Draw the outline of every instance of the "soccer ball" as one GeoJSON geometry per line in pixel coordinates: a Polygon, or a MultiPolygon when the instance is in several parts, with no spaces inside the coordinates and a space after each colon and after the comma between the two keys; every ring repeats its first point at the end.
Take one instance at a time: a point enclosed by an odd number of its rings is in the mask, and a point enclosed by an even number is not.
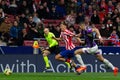
{"type": "Polygon", "coordinates": [[[5,76],[6,74],[7,76],[12,74],[12,71],[9,69],[5,69],[4,72],[5,76]]]}

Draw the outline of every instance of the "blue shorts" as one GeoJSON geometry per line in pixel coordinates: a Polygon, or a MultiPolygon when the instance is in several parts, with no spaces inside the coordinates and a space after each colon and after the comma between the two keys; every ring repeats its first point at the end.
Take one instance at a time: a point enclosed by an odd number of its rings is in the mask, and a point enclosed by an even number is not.
{"type": "Polygon", "coordinates": [[[74,51],[77,49],[75,48],[71,50],[65,50],[61,52],[60,53],[61,56],[65,58],[70,58],[74,57],[74,51]]]}

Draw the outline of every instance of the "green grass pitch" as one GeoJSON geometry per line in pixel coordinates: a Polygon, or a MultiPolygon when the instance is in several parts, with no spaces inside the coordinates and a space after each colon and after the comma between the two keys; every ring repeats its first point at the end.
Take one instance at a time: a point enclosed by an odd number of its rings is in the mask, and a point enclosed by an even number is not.
{"type": "Polygon", "coordinates": [[[113,73],[83,73],[80,75],[75,74],[77,73],[14,73],[11,75],[7,76],[2,73],[0,73],[0,80],[120,80],[120,74],[119,74],[116,76],[113,75],[113,73]]]}

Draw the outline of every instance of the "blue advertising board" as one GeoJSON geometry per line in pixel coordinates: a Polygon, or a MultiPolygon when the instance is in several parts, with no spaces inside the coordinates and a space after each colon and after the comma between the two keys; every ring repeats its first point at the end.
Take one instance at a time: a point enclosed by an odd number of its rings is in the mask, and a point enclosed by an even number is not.
{"type": "MultiPolygon", "coordinates": [[[[7,46],[0,46],[0,54],[17,54],[15,55],[20,54],[33,54],[34,49],[30,46],[18,46],[20,47],[15,46],[11,47],[7,46]]],[[[102,49],[103,54],[120,54],[120,47],[100,47],[98,48],[102,49]]],[[[62,51],[63,50],[66,49],[64,47],[60,47],[62,51]]],[[[39,49],[39,55],[41,53],[39,49]]],[[[79,48],[83,48],[81,47],[76,47],[79,48]]]]}
{"type": "MultiPolygon", "coordinates": [[[[45,67],[45,65],[43,59],[42,54],[33,54],[32,50],[30,50],[30,54],[29,52],[26,54],[21,53],[21,54],[16,51],[16,55],[14,52],[10,55],[11,52],[7,54],[8,53],[2,54],[0,56],[0,72],[4,71],[4,69],[8,67],[14,72],[43,72],[45,67]]],[[[86,72],[108,72],[112,71],[111,69],[109,70],[105,69],[104,64],[98,61],[95,57],[96,56],[84,54],[83,53],[82,57],[84,61],[87,66],[87,68],[86,72]]],[[[120,68],[120,63],[119,61],[120,57],[119,53],[120,53],[119,47],[100,47],[103,51],[103,56],[109,60],[110,60],[111,63],[116,66],[120,68]]],[[[49,56],[49,60],[51,67],[48,71],[49,72],[70,72],[70,71],[66,64],[63,63],[65,62],[62,62],[55,60],[54,56],[56,55],[52,54],[50,55],[49,56]]],[[[29,49],[33,49],[28,47],[28,49],[27,48],[23,50],[20,49],[22,53],[23,52],[28,51],[29,49]]],[[[76,62],[78,66],[79,65],[76,59],[77,58],[73,58],[75,62],[76,62]]],[[[75,71],[74,69],[73,71],[75,71]]]]}
{"type": "MultiPolygon", "coordinates": [[[[4,71],[4,69],[8,67],[14,72],[43,72],[45,67],[45,66],[42,55],[40,54],[36,54],[38,55],[0,55],[0,72],[4,71]]],[[[86,72],[103,72],[112,71],[110,70],[106,70],[103,63],[99,62],[93,55],[82,55],[82,57],[84,61],[87,66],[87,68],[86,72]]],[[[65,62],[60,62],[56,60],[55,61],[54,55],[49,55],[49,59],[51,67],[48,71],[49,72],[70,72],[70,71],[66,64],[63,63],[65,62]]],[[[120,62],[119,64],[120,55],[104,55],[104,57],[111,61],[114,65],[120,68],[120,62]]],[[[78,63],[76,60],[74,57],[75,62],[78,63]]],[[[78,65],[80,64],[76,64],[78,65]]]]}

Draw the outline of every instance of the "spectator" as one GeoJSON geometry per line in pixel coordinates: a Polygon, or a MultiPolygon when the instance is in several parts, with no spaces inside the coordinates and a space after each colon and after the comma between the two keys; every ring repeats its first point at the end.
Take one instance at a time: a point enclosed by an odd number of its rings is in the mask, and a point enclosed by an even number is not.
{"type": "Polygon", "coordinates": [[[67,12],[69,15],[72,9],[75,13],[77,10],[77,2],[76,4],[75,0],[70,0],[67,6],[67,12]]]}
{"type": "Polygon", "coordinates": [[[19,28],[18,23],[17,21],[14,21],[12,27],[10,29],[10,33],[9,33],[10,35],[10,39],[13,43],[13,45],[17,45],[19,41],[18,42],[19,34],[21,31],[19,28]]]}
{"type": "Polygon", "coordinates": [[[58,25],[55,27],[54,28],[55,31],[53,32],[57,38],[58,37],[60,36],[60,27],[58,25]]]}
{"type": "Polygon", "coordinates": [[[72,9],[70,13],[66,18],[66,20],[65,20],[68,25],[69,26],[73,26],[75,24],[75,20],[76,16],[73,10],[72,9]]]}
{"type": "Polygon", "coordinates": [[[113,23],[111,19],[108,19],[106,25],[107,30],[108,29],[110,33],[113,31],[113,23]]]}
{"type": "Polygon", "coordinates": [[[65,4],[61,4],[60,1],[56,7],[56,11],[59,15],[62,20],[66,15],[66,8],[65,4]]]}
{"type": "Polygon", "coordinates": [[[116,6],[119,0],[112,0],[113,5],[116,6]]]}
{"type": "Polygon", "coordinates": [[[3,16],[2,18],[2,13],[0,13],[0,26],[4,20],[3,16]]]}
{"type": "Polygon", "coordinates": [[[118,10],[120,14],[120,3],[119,1],[116,7],[118,10]]]}
{"type": "Polygon", "coordinates": [[[80,12],[77,14],[76,21],[77,25],[78,24],[84,21],[84,17],[85,17],[82,12],[80,12]]]}
{"type": "Polygon", "coordinates": [[[49,28],[50,32],[54,32],[55,31],[54,28],[53,24],[50,23],[49,22],[47,27],[49,28]]]}
{"type": "MultiPolygon", "coordinates": [[[[100,8],[98,4],[98,1],[100,0],[92,0],[91,3],[93,10],[96,10],[94,9],[99,10],[100,10],[100,8]]],[[[89,0],[89,1],[90,1],[91,0],[89,0]]]]}
{"type": "Polygon", "coordinates": [[[107,7],[107,3],[106,0],[100,0],[99,7],[100,5],[100,9],[105,9],[106,12],[108,5],[107,7]]]}
{"type": "Polygon", "coordinates": [[[43,7],[44,19],[48,19],[50,17],[49,14],[50,11],[48,6],[47,2],[44,2],[43,5],[43,7]]]}
{"type": "Polygon", "coordinates": [[[27,34],[30,28],[27,23],[24,23],[23,25],[23,29],[26,29],[27,32],[27,34]]]}
{"type": "Polygon", "coordinates": [[[10,5],[9,6],[8,10],[9,8],[9,14],[13,15],[17,15],[18,11],[18,7],[16,3],[16,0],[12,0],[10,5]]]}
{"type": "Polygon", "coordinates": [[[2,0],[0,4],[0,8],[4,9],[3,10],[3,12],[8,13],[8,6],[6,2],[6,0],[2,0]]]}
{"type": "Polygon", "coordinates": [[[120,36],[120,18],[118,17],[117,17],[115,22],[112,24],[117,27],[116,28],[119,38],[120,36]]]}
{"type": "Polygon", "coordinates": [[[35,22],[33,22],[33,17],[31,16],[29,16],[29,20],[28,27],[29,25],[28,35],[32,36],[30,38],[32,41],[34,38],[38,38],[39,37],[38,32],[36,28],[36,26],[37,26],[35,22]]]}
{"type": "Polygon", "coordinates": [[[91,22],[94,24],[99,24],[100,23],[100,19],[96,10],[95,11],[94,9],[93,14],[91,17],[91,22]]]}
{"type": "Polygon", "coordinates": [[[39,14],[35,13],[33,15],[33,22],[35,22],[37,26],[39,23],[41,23],[41,21],[38,17],[38,15],[39,14]]]}
{"type": "Polygon", "coordinates": [[[1,18],[4,18],[5,16],[5,14],[2,8],[0,8],[1,18]]]}
{"type": "Polygon", "coordinates": [[[117,8],[113,11],[113,12],[111,16],[112,21],[115,22],[116,18],[120,16],[120,14],[117,8]]]}
{"type": "Polygon", "coordinates": [[[100,19],[100,22],[103,22],[105,19],[106,14],[107,15],[105,11],[105,9],[101,9],[98,14],[100,19]]]}
{"type": "MultiPolygon", "coordinates": [[[[0,27],[0,31],[2,35],[8,33],[9,29],[11,26],[11,21],[12,23],[15,19],[18,23],[18,27],[23,29],[25,28],[27,32],[27,34],[24,29],[20,34],[22,35],[23,32],[26,34],[29,35],[29,39],[31,39],[31,40],[36,37],[44,37],[41,35],[43,27],[41,27],[41,20],[48,19],[56,20],[57,19],[66,19],[66,23],[67,21],[70,28],[71,27],[70,29],[74,28],[77,34],[79,31],[79,30],[76,26],[81,22],[85,21],[86,26],[90,26],[90,21],[94,23],[95,24],[100,24],[100,28],[101,32],[104,31],[102,32],[107,32],[107,34],[105,33],[103,35],[104,37],[104,35],[108,37],[113,30],[116,30],[118,35],[120,34],[119,23],[120,23],[119,19],[120,13],[120,2],[117,0],[0,0],[0,19],[1,23],[0,27]],[[101,26],[101,25],[105,24],[105,27],[101,26]],[[94,11],[92,10],[96,10],[99,12],[94,11]],[[65,15],[68,13],[69,13],[69,15],[65,15]],[[12,15],[7,15],[10,14],[12,15]],[[38,17],[37,15],[38,13],[38,17]],[[75,24],[76,22],[77,24],[75,24]],[[34,16],[31,16],[32,15],[34,16]],[[6,21],[3,21],[4,20],[6,21]]],[[[58,22],[59,24],[59,20],[55,21],[56,23],[54,23],[54,20],[52,23],[47,20],[45,22],[45,28],[48,24],[50,29],[50,30],[55,33],[56,36],[60,35],[59,34],[59,29],[58,25],[56,28],[56,26],[58,22]]],[[[22,39],[24,37],[21,37],[17,36],[22,39]]],[[[9,39],[7,38],[6,38],[7,40],[9,39]]]]}
{"type": "Polygon", "coordinates": [[[105,25],[110,18],[111,20],[111,14],[107,14],[105,17],[104,21],[103,22],[105,25]]]}
{"type": "Polygon", "coordinates": [[[30,28],[35,28],[36,26],[36,24],[33,20],[33,16],[29,16],[29,20],[28,24],[30,28]]]}
{"type": "Polygon", "coordinates": [[[54,6],[53,6],[51,11],[50,14],[50,19],[60,19],[59,15],[56,11],[56,7],[54,6]]]}
{"type": "Polygon", "coordinates": [[[27,0],[27,1],[28,6],[29,14],[33,14],[34,12],[34,7],[36,10],[36,4],[35,6],[34,0],[27,0]]]}
{"type": "Polygon", "coordinates": [[[112,45],[114,46],[118,46],[117,42],[118,43],[119,43],[119,39],[118,35],[117,35],[115,30],[113,30],[109,38],[107,39],[110,39],[112,45]]]}
{"type": "Polygon", "coordinates": [[[84,20],[86,26],[90,26],[90,19],[87,15],[84,20]]]}
{"type": "Polygon", "coordinates": [[[101,26],[100,30],[99,28],[101,36],[106,38],[107,37],[111,36],[110,35],[109,31],[104,24],[100,24],[100,28],[101,26]]]}
{"type": "Polygon", "coordinates": [[[28,8],[27,10],[26,8],[25,12],[26,18],[29,18],[30,14],[31,15],[28,8]]]}
{"type": "Polygon", "coordinates": [[[42,23],[40,23],[37,25],[37,29],[39,37],[42,38],[44,37],[44,27],[42,23]]]}
{"type": "Polygon", "coordinates": [[[88,5],[84,2],[82,5],[81,10],[80,11],[84,12],[82,13],[88,16],[90,14],[87,14],[88,9],[87,11],[88,7],[88,5]]]}
{"type": "Polygon", "coordinates": [[[38,37],[38,32],[36,28],[32,27],[34,28],[29,27],[27,23],[24,23],[24,29],[23,27],[21,35],[20,38],[21,36],[21,41],[26,40],[33,40],[34,38],[38,38],[39,36],[38,37]]]}
{"type": "Polygon", "coordinates": [[[112,14],[115,8],[111,0],[109,1],[108,2],[107,13],[112,14]]]}
{"type": "Polygon", "coordinates": [[[22,31],[23,27],[23,23],[20,22],[20,18],[19,15],[16,15],[14,21],[15,19],[18,23],[19,30],[20,28],[22,31]]]}
{"type": "Polygon", "coordinates": [[[22,29],[22,31],[20,35],[20,43],[21,41],[20,45],[23,45],[25,39],[26,40],[32,40],[32,38],[30,34],[27,33],[29,32],[25,29],[22,29]]]}
{"type": "Polygon", "coordinates": [[[29,22],[28,19],[24,13],[23,12],[20,16],[20,20],[19,20],[22,26],[25,24],[23,23],[28,23],[29,22]]]}
{"type": "Polygon", "coordinates": [[[45,15],[44,10],[44,9],[43,5],[40,5],[39,9],[37,11],[38,16],[40,19],[44,19],[44,13],[45,15]]]}
{"type": "Polygon", "coordinates": [[[89,5],[87,11],[86,9],[86,13],[85,14],[90,17],[93,15],[93,10],[92,5],[89,5]]]}
{"type": "Polygon", "coordinates": [[[28,5],[26,0],[23,0],[22,3],[19,8],[19,14],[25,14],[26,9],[28,9],[28,5]]]}

